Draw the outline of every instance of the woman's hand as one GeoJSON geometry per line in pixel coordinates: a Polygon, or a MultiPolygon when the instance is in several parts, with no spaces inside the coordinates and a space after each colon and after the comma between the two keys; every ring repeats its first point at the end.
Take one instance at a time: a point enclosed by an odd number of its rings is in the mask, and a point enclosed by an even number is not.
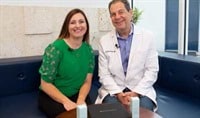
{"type": "Polygon", "coordinates": [[[77,105],[87,104],[86,103],[86,102],[82,100],[77,100],[77,105]]]}
{"type": "Polygon", "coordinates": [[[76,103],[75,103],[71,101],[67,102],[66,102],[63,104],[65,109],[68,111],[75,109],[77,107],[76,103]]]}

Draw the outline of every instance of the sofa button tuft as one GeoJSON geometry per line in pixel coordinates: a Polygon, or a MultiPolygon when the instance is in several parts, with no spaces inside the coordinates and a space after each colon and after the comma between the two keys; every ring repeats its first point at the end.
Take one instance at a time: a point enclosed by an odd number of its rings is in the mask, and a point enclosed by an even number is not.
{"type": "Polygon", "coordinates": [[[18,80],[24,80],[25,78],[24,73],[19,73],[17,76],[18,80]]]}

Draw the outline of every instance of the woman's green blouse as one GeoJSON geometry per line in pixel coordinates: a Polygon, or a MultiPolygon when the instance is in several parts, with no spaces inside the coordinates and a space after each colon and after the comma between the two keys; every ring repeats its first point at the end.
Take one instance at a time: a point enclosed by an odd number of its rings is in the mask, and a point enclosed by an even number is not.
{"type": "Polygon", "coordinates": [[[88,73],[93,73],[94,67],[94,54],[92,49],[90,45],[84,42],[82,44],[78,49],[72,49],[67,45],[63,39],[58,39],[47,47],[43,56],[43,61],[41,66],[39,70],[40,75],[41,73],[41,78],[45,81],[51,83],[57,87],[63,94],[69,97],[73,95],[78,93],[85,80],[88,73]]]}

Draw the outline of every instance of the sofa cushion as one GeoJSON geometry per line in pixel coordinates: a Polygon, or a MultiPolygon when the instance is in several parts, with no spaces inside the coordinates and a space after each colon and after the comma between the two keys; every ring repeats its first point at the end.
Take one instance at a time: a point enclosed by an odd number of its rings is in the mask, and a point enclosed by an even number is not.
{"type": "Polygon", "coordinates": [[[181,93],[169,90],[168,90],[164,88],[159,87],[159,88],[156,87],[157,96],[158,108],[157,113],[163,117],[164,118],[198,118],[200,115],[200,103],[199,99],[196,98],[188,95],[185,95],[181,93]]]}
{"type": "Polygon", "coordinates": [[[101,85],[99,81],[98,70],[98,51],[94,51],[95,57],[95,65],[93,74],[92,83],[90,91],[88,95],[90,99],[91,103],[93,103],[94,104],[98,95],[98,89],[99,89],[101,85]]]}
{"type": "Polygon", "coordinates": [[[30,92],[16,95],[12,96],[8,96],[2,97],[0,99],[0,117],[3,118],[46,118],[46,117],[38,108],[38,104],[37,99],[38,95],[38,91],[32,91],[34,92],[30,92]]]}

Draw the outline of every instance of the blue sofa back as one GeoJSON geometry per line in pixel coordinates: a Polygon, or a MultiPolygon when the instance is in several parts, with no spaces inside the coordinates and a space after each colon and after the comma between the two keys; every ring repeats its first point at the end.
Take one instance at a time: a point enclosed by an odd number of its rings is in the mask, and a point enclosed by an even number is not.
{"type": "Polygon", "coordinates": [[[40,76],[38,72],[38,70],[41,64],[42,60],[41,56],[32,56],[30,57],[24,57],[14,58],[4,59],[0,59],[0,111],[0,117],[3,118],[46,118],[46,117],[38,108],[37,100],[38,96],[38,89],[40,82],[40,76]]]}
{"type": "Polygon", "coordinates": [[[169,53],[159,53],[159,65],[160,69],[158,77],[158,80],[156,84],[164,88],[169,90],[174,91],[190,96],[200,99],[200,58],[191,56],[186,56],[169,53]]]}
{"type": "Polygon", "coordinates": [[[159,63],[160,71],[159,69],[158,79],[155,85],[155,87],[157,95],[158,108],[157,113],[161,115],[162,117],[167,118],[198,118],[200,115],[200,58],[192,56],[187,56],[163,52],[165,53],[159,53],[159,63]]]}
{"type": "Polygon", "coordinates": [[[0,84],[0,88],[1,92],[0,93],[0,97],[5,96],[14,95],[32,91],[37,90],[40,82],[40,76],[38,72],[38,68],[40,67],[41,63],[41,56],[34,56],[32,57],[23,57],[17,58],[1,59],[0,64],[0,84]]]}

